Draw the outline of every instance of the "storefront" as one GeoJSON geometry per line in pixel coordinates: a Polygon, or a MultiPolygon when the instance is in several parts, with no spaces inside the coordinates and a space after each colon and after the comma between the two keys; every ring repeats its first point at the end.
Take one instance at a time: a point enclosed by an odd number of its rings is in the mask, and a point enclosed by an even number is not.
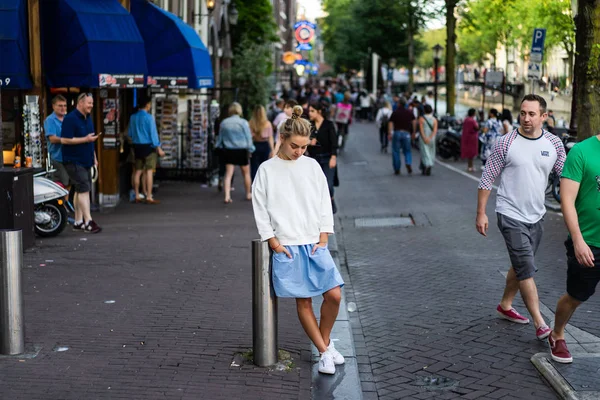
{"type": "Polygon", "coordinates": [[[214,87],[214,80],[210,56],[207,49],[194,29],[176,16],[144,0],[131,0],[131,13],[136,21],[145,43],[148,66],[147,91],[153,98],[153,111],[156,119],[161,141],[161,146],[166,155],[159,160],[158,177],[178,178],[182,177],[191,178],[197,177],[205,178],[212,164],[212,124],[215,118],[211,118],[211,108],[213,113],[218,112],[218,104],[210,106],[211,96],[205,89],[214,87]]]}
{"type": "MultiPolygon", "coordinates": [[[[28,154],[31,159],[26,162],[32,167],[35,160],[36,166],[41,167],[41,152],[33,159],[31,138],[39,139],[40,134],[39,123],[39,109],[25,107],[26,91],[32,89],[32,82],[30,76],[29,47],[27,12],[27,0],[0,0],[0,113],[1,145],[3,153],[4,164],[10,166],[14,164],[16,151],[26,143],[28,154]],[[23,116],[27,119],[27,124],[25,124],[23,116]],[[25,125],[30,131],[25,132],[25,125]],[[28,141],[22,140],[27,137],[28,141]]],[[[26,160],[22,160],[25,167],[26,160]]]]}
{"type": "Polygon", "coordinates": [[[94,98],[93,120],[96,131],[104,133],[96,146],[99,164],[98,179],[94,188],[93,201],[103,207],[116,206],[130,181],[126,173],[127,156],[123,144],[129,118],[134,109],[137,94],[148,91],[154,98],[154,110],[167,156],[163,158],[158,172],[202,172],[211,165],[212,137],[210,110],[218,114],[218,105],[210,106],[211,98],[206,89],[213,87],[213,73],[209,54],[197,33],[180,19],[145,0],[45,0],[41,1],[15,0],[0,0],[0,95],[3,145],[6,164],[12,164],[17,151],[23,166],[46,168],[47,151],[42,129],[44,119],[52,112],[51,99],[59,93],[67,98],[69,112],[75,108],[79,93],[91,93],[94,98]]]}
{"type": "Polygon", "coordinates": [[[99,164],[97,185],[93,198],[102,207],[117,206],[120,196],[120,184],[119,179],[121,140],[127,124],[130,111],[133,107],[133,89],[145,87],[147,66],[144,42],[132,15],[116,0],[93,1],[87,0],[43,0],[40,9],[43,67],[49,92],[48,103],[53,95],[60,93],[66,94],[72,109],[75,105],[73,101],[79,93],[91,93],[94,98],[94,124],[96,131],[103,133],[96,147],[99,164]]]}

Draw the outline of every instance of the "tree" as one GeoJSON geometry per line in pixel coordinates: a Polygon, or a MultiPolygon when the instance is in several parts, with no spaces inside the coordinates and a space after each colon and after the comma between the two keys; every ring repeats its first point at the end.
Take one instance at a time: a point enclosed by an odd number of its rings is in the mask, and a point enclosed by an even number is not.
{"type": "Polygon", "coordinates": [[[459,0],[445,0],[446,8],[446,59],[445,63],[446,71],[446,90],[447,94],[446,98],[447,104],[447,114],[454,115],[455,111],[456,93],[456,21],[455,10],[459,0]]]}
{"type": "MultiPolygon", "coordinates": [[[[402,65],[409,65],[408,37],[407,33],[408,21],[406,1],[402,2],[395,0],[372,0],[368,1],[354,0],[325,0],[324,8],[328,15],[324,20],[323,37],[327,59],[339,73],[352,69],[359,69],[371,52],[377,53],[385,64],[394,57],[402,65]]],[[[419,49],[415,42],[415,56],[419,49]]]]}
{"type": "MultiPolygon", "coordinates": [[[[432,54],[431,50],[434,45],[438,44],[442,44],[446,43],[446,28],[441,28],[439,29],[434,29],[425,31],[420,33],[419,40],[423,45],[424,49],[419,56],[416,61],[417,66],[424,68],[433,68],[433,61],[432,54]]],[[[444,62],[445,58],[443,55],[441,62],[444,62]]]]}
{"type": "MultiPolygon", "coordinates": [[[[238,11],[238,23],[230,32],[233,51],[233,56],[231,69],[224,71],[223,76],[224,81],[228,81],[239,90],[238,100],[248,116],[252,108],[257,105],[266,104],[269,90],[269,76],[272,71],[272,65],[270,45],[274,42],[279,40],[276,34],[276,26],[273,16],[273,10],[269,0],[236,0],[235,4],[238,11]]],[[[229,93],[222,95],[221,103],[228,102],[229,93]]]]}
{"type": "Polygon", "coordinates": [[[258,105],[265,105],[268,99],[270,71],[272,67],[270,60],[271,51],[269,45],[265,44],[258,44],[246,39],[238,45],[235,51],[234,62],[231,69],[224,73],[226,80],[228,80],[239,90],[238,101],[241,104],[246,115],[249,116],[253,108],[258,105]]]}
{"type": "Polygon", "coordinates": [[[577,105],[575,118],[577,123],[577,138],[582,140],[600,132],[600,0],[578,0],[578,14],[576,18],[576,49],[577,55],[575,65],[575,75],[576,89],[573,98],[577,105]]]}
{"type": "Polygon", "coordinates": [[[269,0],[236,0],[235,5],[238,12],[238,22],[234,29],[230,30],[233,50],[237,48],[245,39],[256,44],[269,44],[279,40],[276,34],[277,27],[273,15],[273,9],[269,0]]]}
{"type": "Polygon", "coordinates": [[[357,44],[360,39],[358,32],[359,28],[354,25],[354,16],[352,11],[356,0],[325,0],[323,6],[328,15],[322,21],[322,37],[325,47],[325,54],[327,62],[334,67],[337,72],[346,72],[353,69],[360,69],[361,62],[366,56],[366,50],[357,44]]]}
{"type": "Polygon", "coordinates": [[[431,1],[423,0],[402,0],[407,28],[408,55],[407,64],[409,73],[408,92],[411,93],[414,91],[414,72],[416,56],[416,53],[424,47],[418,44],[416,38],[420,29],[425,25],[426,21],[434,16],[435,12],[430,9],[431,1]]]}

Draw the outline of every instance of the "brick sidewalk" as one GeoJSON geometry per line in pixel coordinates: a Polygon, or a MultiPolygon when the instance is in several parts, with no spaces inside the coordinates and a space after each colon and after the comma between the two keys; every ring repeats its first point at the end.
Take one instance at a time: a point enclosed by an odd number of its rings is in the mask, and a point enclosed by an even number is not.
{"type": "MultiPolygon", "coordinates": [[[[535,353],[548,351],[546,343],[535,340],[533,325],[512,324],[496,317],[495,309],[501,297],[505,278],[500,274],[508,269],[509,262],[504,243],[496,227],[494,211],[495,191],[488,207],[490,230],[487,238],[480,237],[474,226],[478,183],[436,164],[431,178],[415,173],[409,177],[403,167],[401,176],[393,176],[390,154],[381,155],[375,126],[356,123],[351,129],[346,149],[339,157],[339,173],[341,184],[336,193],[342,230],[338,238],[343,247],[350,278],[347,301],[355,301],[358,311],[353,319],[357,357],[365,400],[380,399],[536,399],[545,400],[557,397],[544,382],[529,360],[535,353]],[[356,228],[355,219],[369,217],[395,217],[408,213],[419,216],[428,223],[406,228],[356,228]],[[446,389],[441,385],[425,388],[432,378],[449,378],[446,389]]],[[[544,220],[545,234],[537,258],[539,269],[536,277],[541,301],[553,311],[559,296],[565,291],[566,269],[563,243],[567,234],[562,217],[550,211],[544,220]]],[[[598,337],[600,331],[599,295],[579,308],[570,323],[598,337]]],[[[527,314],[519,295],[514,307],[527,314]]],[[[413,152],[413,165],[418,165],[418,152],[413,152]]]]}
{"type": "Polygon", "coordinates": [[[231,367],[234,354],[246,352],[252,347],[251,240],[257,238],[250,202],[243,201],[242,187],[233,193],[234,203],[226,206],[215,189],[202,188],[197,183],[163,183],[157,196],[163,203],[157,206],[123,204],[111,213],[94,215],[104,231],[96,236],[66,231],[56,239],[38,240],[36,249],[26,252],[24,262],[24,297],[27,346],[42,346],[38,357],[31,359],[0,359],[0,398],[5,399],[211,399],[309,399],[311,384],[310,344],[297,320],[294,301],[283,299],[279,301],[279,347],[291,353],[294,364],[290,372],[271,371],[251,366],[231,367]],[[56,345],[69,346],[68,352],[52,352],[56,345]]]}

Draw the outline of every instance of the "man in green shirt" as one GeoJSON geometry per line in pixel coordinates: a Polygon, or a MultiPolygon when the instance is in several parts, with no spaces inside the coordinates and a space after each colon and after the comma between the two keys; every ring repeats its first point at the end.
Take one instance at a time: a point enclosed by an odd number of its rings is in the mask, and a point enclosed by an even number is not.
{"type": "Polygon", "coordinates": [[[564,338],[564,330],[569,320],[578,306],[594,294],[597,285],[600,280],[600,133],[575,145],[569,153],[561,176],[561,189],[562,211],[570,235],[565,243],[567,251],[567,293],[559,299],[556,309],[555,326],[548,339],[552,357],[554,361],[562,363],[572,363],[572,357],[566,345],[564,338]]]}

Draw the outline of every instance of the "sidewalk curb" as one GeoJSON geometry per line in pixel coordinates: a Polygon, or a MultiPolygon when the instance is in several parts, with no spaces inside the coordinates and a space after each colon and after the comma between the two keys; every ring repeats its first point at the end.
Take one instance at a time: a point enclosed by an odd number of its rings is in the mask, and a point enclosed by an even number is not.
{"type": "MultiPolygon", "coordinates": [[[[347,309],[345,287],[342,287],[342,298],[340,304],[340,310],[331,335],[337,350],[345,357],[345,365],[337,367],[336,375],[323,375],[318,372],[319,353],[315,346],[311,344],[313,365],[312,372],[312,398],[317,400],[324,399],[333,400],[337,399],[352,400],[362,400],[363,398],[352,328],[347,309]]],[[[339,271],[343,275],[342,264],[339,257],[340,251],[338,245],[338,234],[329,236],[329,249],[339,271]]],[[[320,308],[322,301],[322,297],[314,297],[313,306],[316,318],[320,319],[320,308]]],[[[345,284],[349,284],[345,277],[345,284]]]]}
{"type": "MultiPolygon", "coordinates": [[[[536,353],[531,359],[532,363],[543,377],[550,385],[554,390],[560,399],[567,400],[592,400],[597,399],[600,393],[596,391],[578,392],[574,389],[556,369],[548,359],[548,353],[536,353]]],[[[597,357],[598,355],[594,355],[587,353],[573,353],[573,357],[597,357]]]]}

